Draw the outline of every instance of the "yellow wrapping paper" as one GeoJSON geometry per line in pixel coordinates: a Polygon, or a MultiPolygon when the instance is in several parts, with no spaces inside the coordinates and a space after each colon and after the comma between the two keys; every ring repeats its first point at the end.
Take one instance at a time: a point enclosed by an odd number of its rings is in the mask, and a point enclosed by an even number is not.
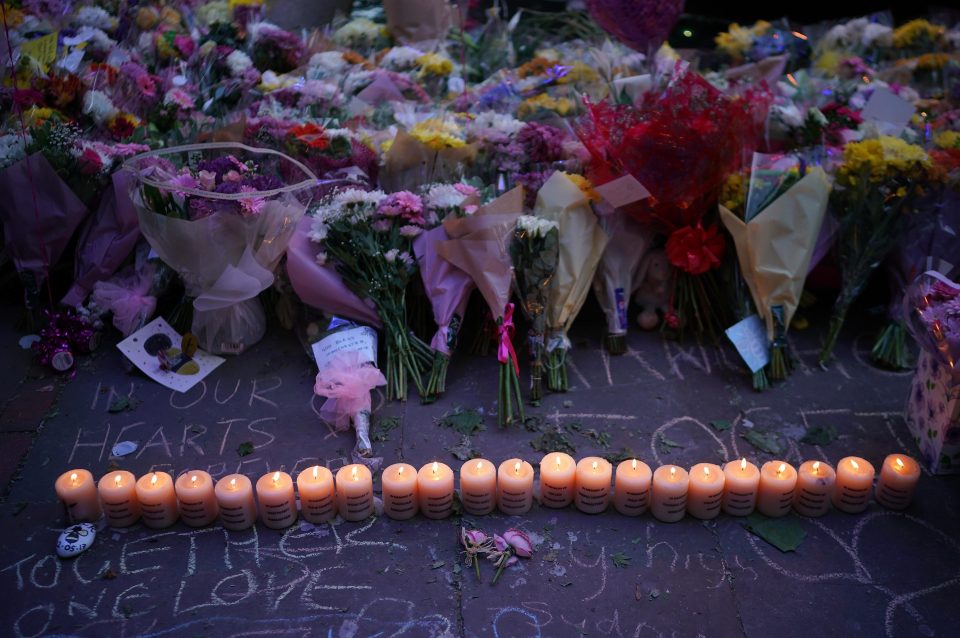
{"type": "Polygon", "coordinates": [[[550,177],[539,191],[534,211],[535,216],[558,222],[559,238],[559,258],[556,273],[551,282],[546,310],[547,328],[552,335],[548,342],[548,351],[561,347],[566,348],[570,346],[566,334],[580,310],[590,290],[593,278],[608,239],[606,234],[600,226],[587,198],[579,188],[561,172],[557,171],[550,177]]]}
{"type": "Polygon", "coordinates": [[[385,155],[381,181],[386,191],[393,192],[425,183],[458,181],[463,173],[462,165],[472,163],[477,155],[477,147],[471,144],[456,148],[432,149],[403,131],[398,131],[393,143],[385,155]]]}
{"type": "Polygon", "coordinates": [[[734,240],[743,277],[749,288],[757,309],[765,321],[769,340],[775,339],[775,328],[771,308],[778,305],[783,306],[785,326],[789,326],[800,300],[812,253],[824,218],[830,190],[830,185],[823,170],[818,166],[747,223],[724,207],[720,205],[721,218],[734,240]]]}

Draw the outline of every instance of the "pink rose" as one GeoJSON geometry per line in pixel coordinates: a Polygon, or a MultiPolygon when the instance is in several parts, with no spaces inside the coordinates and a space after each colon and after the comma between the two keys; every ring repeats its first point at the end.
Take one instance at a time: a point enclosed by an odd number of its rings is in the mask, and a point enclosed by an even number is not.
{"type": "Polygon", "coordinates": [[[525,558],[530,558],[533,553],[533,546],[528,536],[524,531],[512,528],[503,533],[503,539],[512,547],[515,554],[520,557],[525,558]]]}
{"type": "Polygon", "coordinates": [[[242,178],[238,172],[234,170],[229,170],[223,177],[223,181],[228,182],[240,182],[242,178]]]}

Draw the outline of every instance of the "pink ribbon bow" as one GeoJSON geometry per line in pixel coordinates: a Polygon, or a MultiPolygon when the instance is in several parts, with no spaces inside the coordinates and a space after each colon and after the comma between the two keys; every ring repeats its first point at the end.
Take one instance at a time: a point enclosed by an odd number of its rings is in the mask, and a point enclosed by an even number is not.
{"type": "Polygon", "coordinates": [[[515,372],[519,377],[518,359],[512,341],[515,328],[513,321],[514,303],[508,303],[505,307],[504,315],[497,328],[499,337],[498,356],[498,360],[502,363],[506,363],[508,359],[512,361],[515,372]]]}
{"type": "Polygon", "coordinates": [[[314,390],[317,395],[324,396],[327,400],[321,408],[320,416],[338,430],[344,430],[350,427],[350,419],[363,410],[370,410],[371,404],[370,393],[375,387],[385,385],[386,380],[382,373],[374,365],[368,365],[359,352],[347,351],[335,355],[327,367],[318,373],[314,390]]]}

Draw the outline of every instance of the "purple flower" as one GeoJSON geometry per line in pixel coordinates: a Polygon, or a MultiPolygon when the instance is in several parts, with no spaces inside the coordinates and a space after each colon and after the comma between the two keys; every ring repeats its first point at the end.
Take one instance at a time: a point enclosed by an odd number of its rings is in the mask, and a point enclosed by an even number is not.
{"type": "Polygon", "coordinates": [[[494,534],[493,537],[494,546],[497,552],[505,552],[509,546],[509,543],[501,536],[497,534],[494,534]]]}
{"type": "Polygon", "coordinates": [[[223,181],[216,186],[214,192],[225,194],[235,194],[241,192],[241,184],[237,181],[223,181]]]}
{"type": "Polygon", "coordinates": [[[279,178],[274,175],[255,175],[242,178],[242,184],[249,187],[258,192],[274,190],[282,188],[284,184],[279,178]]]}
{"type": "Polygon", "coordinates": [[[200,197],[194,197],[189,200],[188,209],[189,216],[191,220],[201,219],[211,215],[215,212],[212,204],[210,200],[200,197]]]}
{"type": "Polygon", "coordinates": [[[197,181],[190,173],[185,173],[174,176],[170,181],[171,188],[172,186],[174,190],[185,189],[197,189],[198,185],[197,181]]]}
{"type": "Polygon", "coordinates": [[[563,149],[564,133],[560,129],[547,125],[529,121],[517,134],[517,141],[524,146],[528,160],[535,163],[548,163],[564,159],[563,149]]]}
{"type": "Polygon", "coordinates": [[[533,547],[528,535],[524,532],[515,528],[511,528],[504,532],[503,539],[512,547],[515,554],[520,557],[525,558],[530,558],[533,553],[533,547]]]}
{"type": "Polygon", "coordinates": [[[478,529],[474,529],[468,530],[462,527],[461,532],[461,542],[465,547],[482,545],[483,543],[487,542],[488,538],[484,532],[478,529]]]}

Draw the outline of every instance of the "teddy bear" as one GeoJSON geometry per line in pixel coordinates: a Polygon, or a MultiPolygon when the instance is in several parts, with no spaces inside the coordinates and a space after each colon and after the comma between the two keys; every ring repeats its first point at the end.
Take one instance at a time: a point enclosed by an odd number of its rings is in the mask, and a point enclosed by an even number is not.
{"type": "Polygon", "coordinates": [[[637,323],[643,330],[653,330],[659,325],[660,317],[667,311],[669,303],[669,282],[671,274],[671,268],[665,250],[661,248],[653,250],[647,253],[640,262],[634,277],[635,286],[634,293],[634,302],[641,307],[641,311],[637,316],[637,323]]]}

